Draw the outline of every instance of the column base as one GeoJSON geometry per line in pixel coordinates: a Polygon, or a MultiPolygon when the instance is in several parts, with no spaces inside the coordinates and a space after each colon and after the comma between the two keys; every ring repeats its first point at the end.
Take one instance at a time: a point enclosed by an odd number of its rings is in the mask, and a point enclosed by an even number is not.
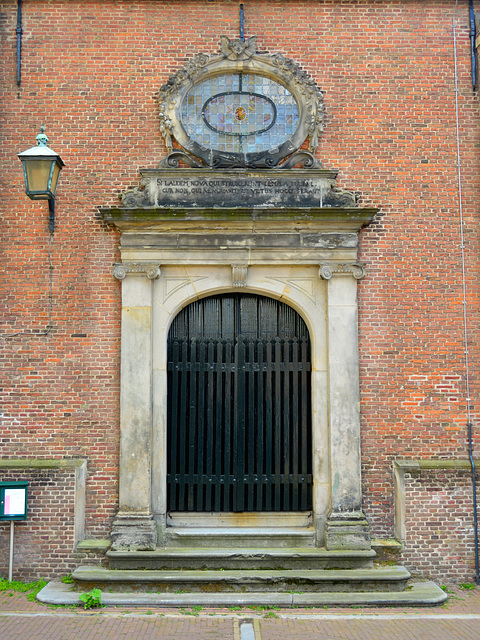
{"type": "Polygon", "coordinates": [[[120,551],[141,551],[156,550],[157,541],[156,524],[151,514],[142,514],[120,513],[119,511],[112,525],[111,539],[112,549],[120,551]]]}
{"type": "Polygon", "coordinates": [[[327,550],[367,550],[371,549],[371,539],[369,525],[363,512],[359,511],[351,511],[349,512],[332,512],[327,521],[325,533],[326,537],[325,545],[327,550]]]}

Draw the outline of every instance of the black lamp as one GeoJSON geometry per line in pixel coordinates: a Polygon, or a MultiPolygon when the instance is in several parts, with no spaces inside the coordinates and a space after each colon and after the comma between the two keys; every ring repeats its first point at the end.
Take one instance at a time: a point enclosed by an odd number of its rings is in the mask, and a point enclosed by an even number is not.
{"type": "Polygon", "coordinates": [[[54,233],[54,207],[57,184],[60,171],[64,165],[64,163],[58,154],[47,146],[48,139],[44,132],[45,128],[42,124],[41,133],[36,136],[38,145],[18,154],[18,156],[22,162],[24,171],[25,185],[26,195],[33,200],[48,200],[49,204],[49,229],[50,233],[54,233]]]}

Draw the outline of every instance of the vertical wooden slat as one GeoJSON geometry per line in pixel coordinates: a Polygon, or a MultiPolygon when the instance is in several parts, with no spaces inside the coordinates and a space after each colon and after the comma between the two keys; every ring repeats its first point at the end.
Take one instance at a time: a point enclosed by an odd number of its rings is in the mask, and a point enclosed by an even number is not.
{"type": "Polygon", "coordinates": [[[265,488],[266,498],[265,503],[265,507],[267,511],[273,510],[273,485],[271,481],[273,469],[273,459],[274,455],[273,448],[273,436],[272,432],[273,424],[273,364],[272,360],[273,344],[273,340],[265,340],[266,352],[265,392],[265,423],[264,421],[265,436],[264,440],[265,444],[265,473],[267,481],[265,488]]]}
{"type": "Polygon", "coordinates": [[[222,400],[214,393],[217,388],[218,370],[218,355],[215,347],[218,343],[213,340],[208,340],[205,366],[206,368],[205,376],[207,383],[205,394],[206,398],[205,415],[206,436],[205,437],[205,467],[206,485],[204,486],[205,498],[204,510],[209,511],[213,510],[212,497],[212,490],[215,478],[213,469],[216,456],[216,452],[214,448],[215,420],[215,405],[222,400]]]}
{"type": "Polygon", "coordinates": [[[196,429],[197,407],[197,340],[193,339],[190,343],[190,362],[191,370],[189,384],[188,411],[188,468],[187,509],[193,511],[195,502],[195,492],[194,477],[196,465],[196,429]]]}
{"type": "Polygon", "coordinates": [[[216,392],[212,399],[212,405],[215,401],[215,446],[213,450],[213,458],[215,462],[215,482],[213,487],[214,493],[214,500],[210,508],[215,511],[220,511],[222,506],[221,500],[223,488],[221,482],[223,460],[222,460],[224,420],[225,379],[228,374],[225,371],[225,342],[219,339],[216,343],[216,372],[215,376],[216,382],[216,392]]]}
{"type": "Polygon", "coordinates": [[[282,462],[282,471],[284,478],[282,485],[283,492],[283,499],[282,506],[283,510],[291,510],[290,499],[290,485],[288,478],[290,471],[290,458],[291,454],[290,439],[290,425],[291,421],[290,408],[291,387],[290,386],[290,344],[288,339],[283,339],[282,350],[283,356],[281,365],[283,369],[283,405],[282,409],[283,423],[282,462]]]}
{"type": "Polygon", "coordinates": [[[178,426],[178,441],[183,444],[180,449],[180,455],[179,474],[182,478],[182,484],[178,488],[179,502],[178,509],[182,511],[186,509],[185,492],[186,488],[184,482],[184,478],[186,473],[187,467],[186,463],[187,459],[187,393],[188,385],[192,372],[187,372],[187,363],[190,358],[187,340],[183,340],[181,347],[181,360],[182,368],[180,408],[180,422],[178,426]]]}
{"type": "Polygon", "coordinates": [[[179,421],[178,417],[179,379],[185,372],[179,373],[180,364],[179,361],[179,341],[175,340],[172,346],[172,360],[169,364],[168,380],[169,382],[169,392],[172,396],[172,400],[168,405],[169,413],[168,417],[169,431],[169,453],[171,482],[169,488],[169,499],[172,504],[176,504],[176,499],[177,483],[175,482],[177,471],[178,431],[179,421]]]}
{"type": "MultiPolygon", "coordinates": [[[[309,392],[309,386],[307,383],[309,379],[307,370],[308,352],[308,341],[304,338],[301,342],[301,361],[302,365],[301,378],[301,392],[300,397],[302,398],[300,419],[301,423],[301,472],[304,477],[308,474],[309,468],[307,455],[311,455],[311,445],[309,448],[308,417],[308,406],[306,394],[309,392]]],[[[303,481],[301,485],[300,504],[300,508],[305,511],[309,505],[308,494],[308,485],[303,481]]]]}
{"type": "Polygon", "coordinates": [[[196,508],[200,511],[204,511],[204,504],[203,497],[205,488],[203,482],[205,442],[208,426],[205,422],[205,397],[207,390],[205,383],[206,379],[207,339],[199,339],[197,342],[197,356],[198,360],[197,369],[197,381],[198,391],[196,413],[196,432],[195,436],[196,446],[196,474],[198,478],[196,485],[196,508]]]}
{"type": "Polygon", "coordinates": [[[256,405],[256,440],[255,444],[256,452],[256,473],[258,477],[257,496],[257,500],[255,506],[255,511],[261,511],[263,508],[263,501],[264,489],[263,478],[265,471],[263,462],[264,460],[264,393],[265,377],[264,352],[264,340],[257,340],[257,353],[258,371],[256,395],[252,400],[256,405]]]}
{"type": "Polygon", "coordinates": [[[295,511],[299,508],[299,493],[300,489],[299,484],[298,470],[299,464],[299,440],[301,437],[299,430],[299,401],[302,402],[299,396],[301,389],[299,374],[299,340],[295,338],[291,341],[292,349],[292,361],[291,390],[292,406],[291,410],[292,430],[291,456],[292,464],[292,498],[291,509],[295,511]]]}
{"type": "Polygon", "coordinates": [[[257,427],[255,417],[256,403],[255,405],[256,387],[258,381],[256,347],[256,340],[250,338],[248,342],[248,348],[247,379],[246,384],[247,392],[246,403],[248,415],[245,446],[246,452],[248,481],[247,484],[247,507],[248,511],[253,511],[255,507],[255,497],[257,486],[255,483],[255,451],[257,436],[257,427]]]}
{"type": "Polygon", "coordinates": [[[236,411],[236,415],[234,435],[234,449],[235,453],[234,468],[235,486],[234,511],[244,511],[245,507],[244,500],[245,482],[244,484],[245,464],[245,428],[246,424],[245,401],[246,374],[245,369],[245,343],[242,336],[238,336],[235,353],[236,369],[234,399],[236,411]]]}
{"type": "Polygon", "coordinates": [[[273,426],[274,432],[273,436],[274,440],[274,458],[275,480],[274,503],[274,511],[281,511],[281,465],[282,451],[281,447],[282,417],[282,400],[281,367],[279,366],[281,362],[281,341],[278,337],[275,339],[274,360],[274,373],[275,383],[274,392],[275,396],[274,411],[274,422],[273,426]]]}
{"type": "Polygon", "coordinates": [[[233,341],[227,340],[225,346],[225,356],[226,372],[225,389],[224,440],[224,478],[223,501],[223,510],[228,511],[232,510],[233,506],[229,499],[231,495],[232,491],[231,483],[233,476],[231,465],[231,430],[232,426],[231,421],[233,387],[232,382],[234,378],[233,355],[233,341]]]}

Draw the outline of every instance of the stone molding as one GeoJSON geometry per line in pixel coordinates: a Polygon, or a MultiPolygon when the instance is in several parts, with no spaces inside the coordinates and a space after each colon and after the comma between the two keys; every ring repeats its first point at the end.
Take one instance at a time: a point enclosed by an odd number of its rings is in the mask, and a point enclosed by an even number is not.
{"type": "Polygon", "coordinates": [[[334,276],[352,276],[357,280],[363,279],[366,275],[366,270],[364,265],[360,263],[348,263],[338,264],[322,263],[319,268],[319,277],[325,280],[329,280],[334,276]]]}
{"type": "Polygon", "coordinates": [[[115,263],[113,271],[113,276],[119,280],[123,280],[128,275],[133,275],[138,276],[145,275],[148,279],[153,280],[159,277],[161,273],[159,265],[156,263],[138,263],[127,262],[123,263],[115,263]]]}

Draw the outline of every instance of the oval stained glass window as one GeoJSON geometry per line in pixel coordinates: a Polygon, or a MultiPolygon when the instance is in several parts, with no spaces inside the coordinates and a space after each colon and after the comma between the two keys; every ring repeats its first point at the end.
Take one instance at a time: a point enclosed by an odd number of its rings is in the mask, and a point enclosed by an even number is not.
{"type": "Polygon", "coordinates": [[[181,121],[187,135],[192,141],[204,149],[237,154],[247,154],[267,151],[277,148],[293,136],[299,124],[300,118],[300,108],[294,96],[286,87],[269,77],[250,73],[233,72],[208,77],[193,85],[187,92],[180,107],[181,121]]]}
{"type": "Polygon", "coordinates": [[[208,99],[202,109],[202,115],[206,124],[212,131],[232,136],[244,136],[264,133],[274,126],[276,119],[276,108],[274,103],[270,98],[254,93],[233,91],[218,94],[208,99]]]}

